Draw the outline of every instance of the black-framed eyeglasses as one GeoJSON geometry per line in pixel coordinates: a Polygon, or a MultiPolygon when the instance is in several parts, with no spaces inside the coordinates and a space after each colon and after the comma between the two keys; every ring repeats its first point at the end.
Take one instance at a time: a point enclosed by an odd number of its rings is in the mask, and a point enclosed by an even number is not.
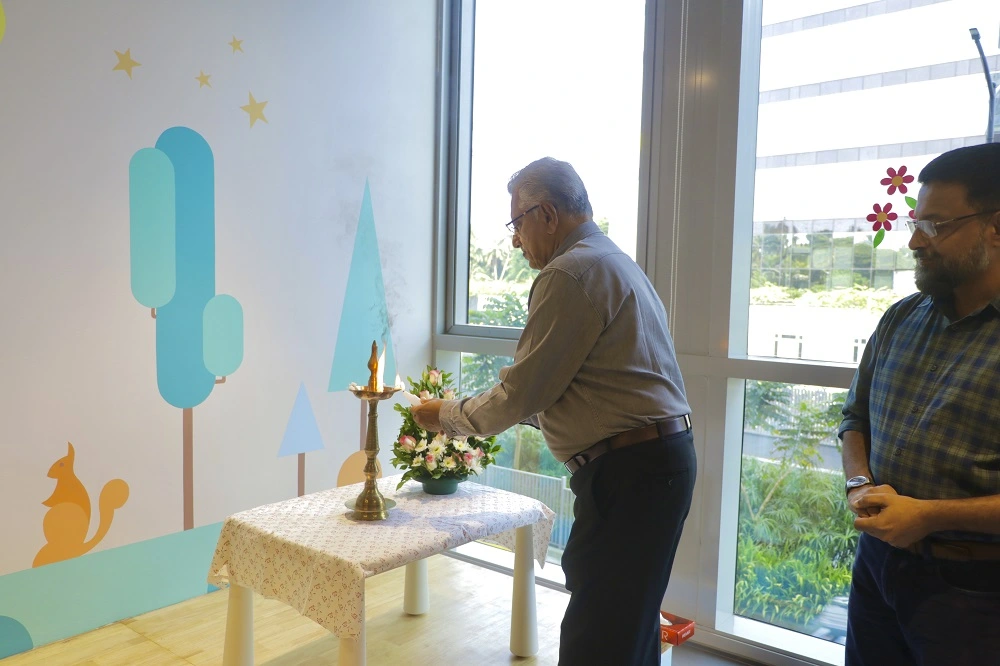
{"type": "Polygon", "coordinates": [[[540,207],[541,203],[531,207],[516,217],[512,219],[505,225],[512,234],[518,233],[522,223],[519,221],[527,214],[540,207]]]}
{"type": "Polygon", "coordinates": [[[911,234],[918,230],[922,231],[927,237],[934,237],[938,235],[938,228],[951,224],[984,215],[991,215],[1000,212],[1000,210],[994,210],[992,211],[984,211],[961,216],[942,221],[936,223],[926,219],[912,220],[907,220],[906,224],[911,234]]]}

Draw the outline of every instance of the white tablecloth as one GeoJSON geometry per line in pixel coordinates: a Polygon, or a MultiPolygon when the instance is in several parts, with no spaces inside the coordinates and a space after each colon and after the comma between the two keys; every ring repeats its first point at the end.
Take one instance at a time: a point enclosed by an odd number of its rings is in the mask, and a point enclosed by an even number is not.
{"type": "Polygon", "coordinates": [[[533,524],[533,549],[539,564],[544,565],[555,513],[538,500],[474,483],[462,482],[454,495],[437,496],[424,493],[420,484],[411,481],[396,491],[401,474],[377,480],[382,495],[397,502],[386,521],[363,522],[349,519],[345,501],[356,499],[364,484],[332,489],[244,511],[226,518],[209,571],[208,582],[221,588],[235,583],[287,604],[341,638],[360,636],[364,619],[364,579],[474,540],[485,539],[514,550],[515,528],[533,524]]]}

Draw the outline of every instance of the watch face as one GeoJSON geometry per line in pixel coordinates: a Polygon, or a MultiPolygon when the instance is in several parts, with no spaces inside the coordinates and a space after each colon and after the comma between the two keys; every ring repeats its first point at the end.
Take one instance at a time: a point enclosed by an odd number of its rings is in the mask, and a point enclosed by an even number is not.
{"type": "Polygon", "coordinates": [[[858,476],[850,478],[846,482],[846,487],[850,489],[858,487],[872,483],[870,479],[864,476],[858,476]]]}

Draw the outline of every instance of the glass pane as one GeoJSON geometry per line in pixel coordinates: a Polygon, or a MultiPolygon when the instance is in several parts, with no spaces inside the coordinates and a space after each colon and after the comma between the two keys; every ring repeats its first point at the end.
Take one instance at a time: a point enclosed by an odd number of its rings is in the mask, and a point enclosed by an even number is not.
{"type": "Polygon", "coordinates": [[[958,0],[938,3],[892,2],[877,15],[856,2],[836,0],[764,0],[762,28],[748,340],[749,355],[855,363],[859,340],[867,338],[887,305],[914,291],[913,260],[907,245],[908,196],[917,196],[917,182],[903,183],[908,192],[881,182],[906,168],[905,177],[914,176],[935,156],[952,148],[984,142],[989,119],[987,82],[969,28],[978,27],[992,75],[1000,81],[999,4],[996,0],[958,0]],[[875,205],[897,216],[878,236],[875,205]]]}
{"type": "Polygon", "coordinates": [[[841,420],[841,407],[847,391],[822,387],[753,381],[745,382],[744,431],[738,530],[735,614],[843,644],[846,634],[846,604],[858,532],[853,528],[853,516],[847,506],[836,430],[841,420]]]}
{"type": "Polygon", "coordinates": [[[636,243],[645,0],[604,3],[573,0],[477,0],[475,18],[473,124],[471,166],[468,323],[522,327],[528,289],[534,274],[519,251],[513,250],[505,224],[509,220],[510,200],[506,187],[509,177],[518,169],[545,155],[573,163],[588,189],[596,221],[623,250],[634,258],[636,243]]]}
{"type": "MultiPolygon", "coordinates": [[[[568,485],[568,472],[551,454],[539,430],[529,426],[518,425],[498,435],[497,441],[502,447],[494,465],[488,466],[480,477],[470,477],[473,481],[539,499],[557,514],[546,560],[558,563],[568,539],[573,520],[573,494],[568,485]]],[[[497,384],[499,369],[514,362],[511,357],[473,354],[462,354],[460,389],[462,396],[472,396],[497,384]]]]}

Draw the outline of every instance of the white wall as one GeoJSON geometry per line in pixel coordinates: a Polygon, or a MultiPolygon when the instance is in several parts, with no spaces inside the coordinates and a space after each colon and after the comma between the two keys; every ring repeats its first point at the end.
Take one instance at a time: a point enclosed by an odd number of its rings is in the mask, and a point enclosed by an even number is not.
{"type": "MultiPolygon", "coordinates": [[[[100,487],[113,477],[126,480],[131,494],[99,550],[181,530],[181,412],[158,395],[155,373],[154,321],[130,293],[128,164],[136,149],[153,145],[164,129],[183,124],[205,137],[215,156],[217,293],[232,293],[244,307],[245,355],[241,368],[194,410],[194,525],[216,522],[232,512],[296,495],[296,458],[276,456],[300,382],[307,386],[327,449],[307,456],[307,493],[334,485],[341,461],[359,446],[359,402],[347,392],[326,392],[364,186],[369,180],[400,375],[417,373],[429,359],[433,191],[436,4],[433,0],[299,0],[294,3],[177,0],[163,3],[3,0],[7,23],[0,49],[0,507],[0,575],[28,568],[44,541],[41,525],[55,482],[45,474],[72,441],[76,449],[76,472],[94,503],[93,533],[100,487]],[[267,100],[266,122],[250,127],[245,105],[250,91],[258,101],[267,100]],[[126,48],[138,63],[131,75],[112,69],[126,48]],[[202,70],[211,76],[209,89],[194,80],[202,70]],[[242,52],[233,53],[228,41],[242,38],[242,52]]],[[[380,410],[383,451],[399,425],[387,404],[380,410]]]]}

